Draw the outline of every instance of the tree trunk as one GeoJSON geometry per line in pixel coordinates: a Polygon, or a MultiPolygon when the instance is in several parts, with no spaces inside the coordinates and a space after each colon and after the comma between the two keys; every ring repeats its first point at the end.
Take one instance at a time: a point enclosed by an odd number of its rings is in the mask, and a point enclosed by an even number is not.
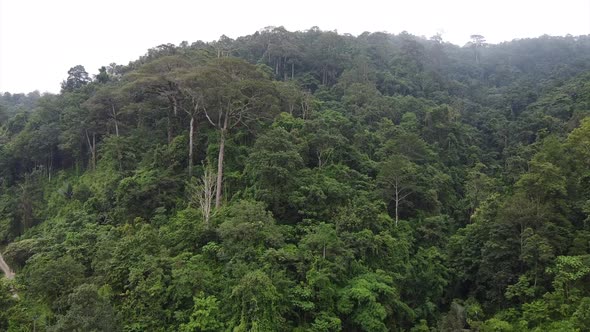
{"type": "Polygon", "coordinates": [[[225,142],[228,124],[229,116],[227,113],[225,116],[223,128],[221,129],[220,142],[219,152],[218,159],[217,182],[216,187],[216,201],[215,206],[217,210],[220,207],[221,203],[222,188],[223,174],[223,164],[225,149],[225,142]]]}
{"type": "Polygon", "coordinates": [[[216,188],[216,200],[215,205],[216,209],[220,207],[221,203],[222,186],[223,170],[223,164],[225,144],[225,132],[223,129],[221,133],[219,152],[218,159],[217,181],[216,188]]]}
{"type": "Polygon", "coordinates": [[[188,174],[189,180],[190,180],[192,176],[193,164],[193,146],[194,126],[194,121],[195,119],[193,115],[191,115],[190,125],[189,136],[189,153],[188,174]]]}
{"type": "Polygon", "coordinates": [[[303,120],[307,119],[309,114],[308,114],[310,110],[310,97],[308,93],[304,93],[301,103],[302,115],[303,120]]]}
{"type": "Polygon", "coordinates": [[[176,98],[175,97],[171,97],[173,108],[173,112],[174,116],[177,116],[178,112],[178,102],[176,98]]]}
{"type": "Polygon", "coordinates": [[[398,225],[399,213],[398,214],[399,208],[399,192],[396,184],[395,193],[395,226],[397,226],[398,225]]]}
{"type": "Polygon", "coordinates": [[[291,66],[291,78],[293,81],[294,77],[294,63],[292,63],[291,66]]]}
{"type": "Polygon", "coordinates": [[[170,145],[172,141],[172,123],[171,116],[170,112],[168,112],[167,125],[167,135],[168,145],[170,145]]]}
{"type": "Polygon", "coordinates": [[[91,155],[91,161],[90,166],[91,164],[91,168],[93,171],[96,167],[96,149],[95,151],[96,143],[96,135],[97,134],[93,133],[92,142],[91,141],[87,130],[85,131],[86,135],[87,141],[91,155]]]}
{"type": "Polygon", "coordinates": [[[110,105],[112,106],[112,114],[115,126],[115,132],[117,137],[119,137],[119,130],[117,116],[116,112],[115,107],[114,105],[110,105]]]}
{"type": "MultiPolygon", "coordinates": [[[[119,138],[119,128],[118,123],[116,110],[114,104],[111,104],[111,108],[113,120],[114,120],[116,137],[119,138]]],[[[116,144],[117,150],[117,154],[119,167],[119,171],[122,171],[123,167],[122,166],[122,154],[119,141],[117,138],[116,144]]]]}
{"type": "Polygon", "coordinates": [[[215,175],[208,164],[205,168],[204,173],[201,179],[201,183],[199,187],[198,197],[199,205],[201,209],[204,222],[208,230],[210,227],[210,218],[212,210],[213,199],[216,191],[215,188],[215,175]]]}
{"type": "Polygon", "coordinates": [[[52,176],[53,162],[53,148],[50,148],[50,154],[48,164],[48,179],[50,183],[51,181],[52,176]]]}
{"type": "Polygon", "coordinates": [[[93,169],[96,169],[97,160],[96,155],[96,133],[93,133],[93,137],[92,152],[93,165],[93,169]]]}

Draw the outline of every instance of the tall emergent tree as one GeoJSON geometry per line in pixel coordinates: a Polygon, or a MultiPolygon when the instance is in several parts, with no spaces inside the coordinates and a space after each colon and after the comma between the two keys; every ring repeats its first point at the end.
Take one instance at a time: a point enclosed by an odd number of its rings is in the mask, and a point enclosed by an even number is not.
{"type": "Polygon", "coordinates": [[[71,92],[82,87],[83,86],[91,82],[91,80],[88,74],[85,69],[82,65],[78,65],[73,67],[68,70],[68,76],[66,80],[61,83],[62,92],[71,92]]]}
{"type": "Polygon", "coordinates": [[[237,58],[219,58],[210,63],[207,70],[201,74],[208,79],[209,85],[206,91],[207,101],[205,111],[205,115],[210,124],[219,131],[219,145],[215,208],[220,208],[223,182],[223,169],[225,154],[225,144],[231,130],[238,125],[243,125],[247,126],[265,118],[271,118],[272,112],[278,110],[274,85],[255,66],[237,58]]]}

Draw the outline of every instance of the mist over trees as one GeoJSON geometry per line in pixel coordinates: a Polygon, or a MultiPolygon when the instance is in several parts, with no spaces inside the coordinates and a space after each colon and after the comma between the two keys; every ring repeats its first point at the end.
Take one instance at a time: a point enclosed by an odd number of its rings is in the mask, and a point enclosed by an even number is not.
{"type": "Polygon", "coordinates": [[[588,331],[590,322],[590,36],[540,37],[492,45],[476,34],[463,48],[446,42],[441,34],[427,39],[409,34],[363,33],[357,37],[317,28],[292,33],[281,27],[268,27],[249,36],[157,46],[127,65],[109,64],[95,70],[72,66],[59,94],[0,94],[0,253],[16,274],[15,280],[0,279],[0,331],[588,331]]]}

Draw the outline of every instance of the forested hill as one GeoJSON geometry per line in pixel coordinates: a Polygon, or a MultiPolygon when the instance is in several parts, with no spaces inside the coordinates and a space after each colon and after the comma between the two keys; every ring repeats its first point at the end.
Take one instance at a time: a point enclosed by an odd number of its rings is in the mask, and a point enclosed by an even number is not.
{"type": "Polygon", "coordinates": [[[281,28],[269,28],[235,40],[223,36],[217,41],[160,45],[127,65],[110,64],[91,77],[82,65],[71,68],[59,94],[4,94],[0,99],[0,252],[16,276],[14,280],[0,279],[0,331],[414,331],[590,331],[590,36],[542,37],[489,45],[481,35],[462,47],[445,42],[439,35],[426,40],[409,34],[364,33],[357,37],[316,29],[293,33],[281,28]]]}

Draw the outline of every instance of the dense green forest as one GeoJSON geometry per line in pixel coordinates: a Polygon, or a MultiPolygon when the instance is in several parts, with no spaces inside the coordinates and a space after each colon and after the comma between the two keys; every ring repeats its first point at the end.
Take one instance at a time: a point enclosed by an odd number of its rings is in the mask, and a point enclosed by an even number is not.
{"type": "Polygon", "coordinates": [[[408,34],[365,33],[355,36],[312,28],[297,32],[271,27],[234,40],[224,36],[217,41],[159,45],[127,65],[108,64],[92,76],[80,65],[71,68],[59,94],[4,94],[0,96],[0,253],[17,276],[0,279],[0,330],[5,331],[479,331],[590,331],[590,36],[541,37],[489,45],[481,35],[462,47],[445,42],[439,34],[429,39],[408,34]]]}

